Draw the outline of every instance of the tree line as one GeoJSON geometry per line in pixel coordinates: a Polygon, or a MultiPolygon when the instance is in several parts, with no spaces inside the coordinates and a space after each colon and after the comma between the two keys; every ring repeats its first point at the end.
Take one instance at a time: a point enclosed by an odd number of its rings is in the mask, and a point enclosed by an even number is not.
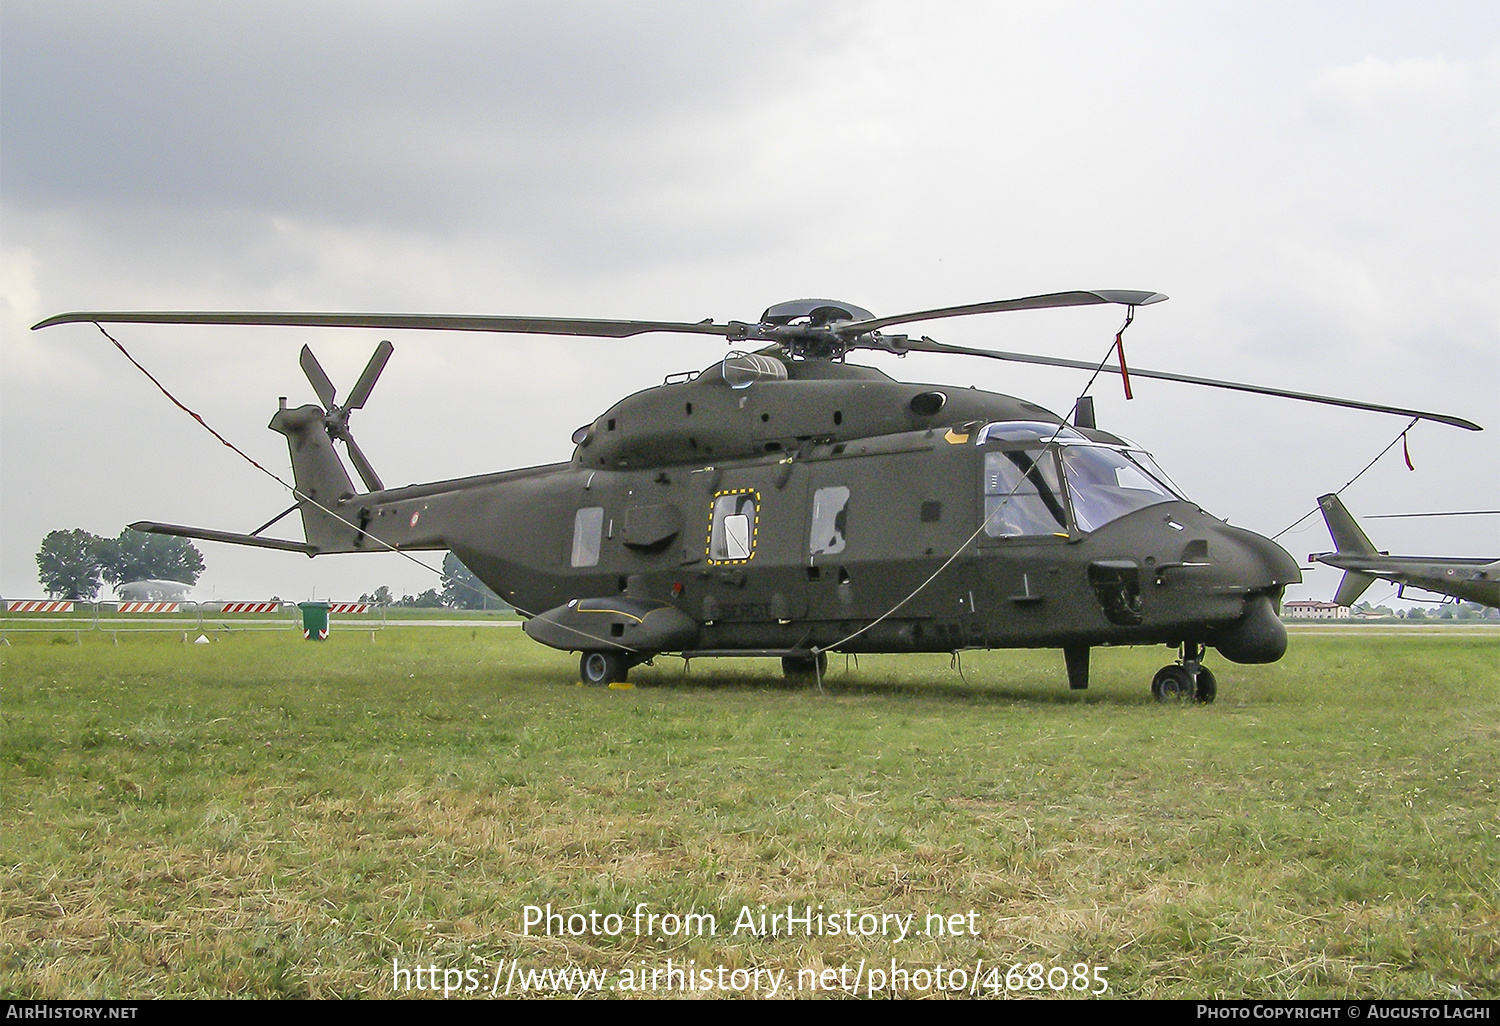
{"type": "Polygon", "coordinates": [[[445,556],[442,567],[441,590],[434,588],[426,590],[417,595],[406,594],[397,600],[388,586],[382,585],[373,592],[360,595],[360,601],[399,608],[446,608],[470,610],[493,609],[510,609],[510,605],[475,577],[453,553],[449,552],[445,556]]]}
{"type": "MultiPolygon", "coordinates": [[[[104,538],[80,529],[53,531],[46,536],[36,556],[40,585],[54,598],[88,601],[96,599],[104,582],[115,588],[139,580],[165,580],[193,586],[206,567],[201,552],[187,539],[134,531],[127,528],[117,538],[104,538]]],[[[508,609],[509,605],[474,576],[452,552],[448,552],[442,566],[441,589],[433,588],[397,599],[386,585],[360,597],[360,601],[405,608],[508,609]]]]}
{"type": "Polygon", "coordinates": [[[40,584],[51,597],[85,601],[97,598],[102,585],[107,582],[113,587],[140,580],[167,580],[192,586],[203,572],[205,564],[201,553],[186,539],[134,531],[127,528],[117,538],[104,538],[80,529],[53,531],[46,536],[36,556],[40,584]]]}

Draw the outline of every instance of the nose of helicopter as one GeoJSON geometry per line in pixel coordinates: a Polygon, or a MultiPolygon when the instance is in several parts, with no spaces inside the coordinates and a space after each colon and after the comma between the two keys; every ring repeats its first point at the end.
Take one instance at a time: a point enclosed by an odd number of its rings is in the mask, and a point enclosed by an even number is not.
{"type": "Polygon", "coordinates": [[[1272,540],[1250,531],[1218,523],[1210,547],[1223,555],[1226,575],[1231,579],[1230,586],[1243,594],[1242,614],[1231,624],[1213,629],[1206,639],[1226,658],[1238,663],[1266,663],[1278,661],[1287,649],[1287,634],[1279,616],[1280,596],[1286,586],[1301,582],[1300,570],[1295,560],[1272,540]]]}
{"type": "Polygon", "coordinates": [[[1164,596],[1243,595],[1260,592],[1279,594],[1280,590],[1301,580],[1300,568],[1292,556],[1271,539],[1224,522],[1186,501],[1155,505],[1121,518],[1098,533],[1108,550],[1130,545],[1144,555],[1144,567],[1164,596]]]}
{"type": "Polygon", "coordinates": [[[1191,503],[1160,504],[1126,516],[1099,533],[1100,548],[1088,574],[1096,596],[1112,623],[1145,627],[1151,635],[1212,644],[1229,660],[1244,663],[1274,662],[1286,652],[1286,633],[1277,613],[1283,589],[1302,580],[1297,562],[1271,539],[1216,519],[1191,503]],[[1125,545],[1135,549],[1135,559],[1112,558],[1111,553],[1121,554],[1125,545]]]}
{"type": "Polygon", "coordinates": [[[1223,554],[1226,570],[1234,575],[1236,582],[1253,590],[1264,591],[1276,590],[1301,581],[1300,566],[1290,554],[1270,538],[1217,521],[1211,526],[1215,544],[1210,543],[1211,550],[1216,549],[1223,554]]]}

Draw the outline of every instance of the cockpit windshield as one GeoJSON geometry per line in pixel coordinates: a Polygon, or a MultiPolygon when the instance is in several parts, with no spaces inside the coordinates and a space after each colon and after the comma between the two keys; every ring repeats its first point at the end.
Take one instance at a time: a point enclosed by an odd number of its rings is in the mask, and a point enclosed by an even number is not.
{"type": "Polygon", "coordinates": [[[1069,488],[1075,522],[1080,531],[1093,531],[1124,515],[1147,506],[1180,498],[1147,468],[1155,465],[1148,459],[1140,460],[1130,451],[1092,445],[1064,445],[1059,450],[1069,488]]]}
{"type": "MultiPolygon", "coordinates": [[[[1072,429],[1059,432],[1052,425],[1045,445],[1008,446],[984,454],[985,532],[996,538],[1029,535],[1064,534],[1073,529],[1090,533],[1127,514],[1156,504],[1184,498],[1146,452],[1088,441],[1072,429]]],[[[1004,437],[999,431],[980,436],[983,441],[1032,441],[1004,437]]]]}

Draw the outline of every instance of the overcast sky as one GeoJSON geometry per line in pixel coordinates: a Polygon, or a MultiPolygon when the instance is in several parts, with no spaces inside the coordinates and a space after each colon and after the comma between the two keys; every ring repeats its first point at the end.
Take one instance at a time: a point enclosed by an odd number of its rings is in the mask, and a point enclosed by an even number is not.
{"type": "MultiPolygon", "coordinates": [[[[43,316],[74,309],[252,309],[486,313],[684,320],[754,318],[770,303],[805,296],[839,297],[882,314],[1077,288],[1151,289],[1173,298],[1141,311],[1126,346],[1137,365],[1451,412],[1485,424],[1482,434],[1423,424],[1409,435],[1413,473],[1394,450],[1344,494],[1355,514],[1500,508],[1500,4],[1474,3],[459,3],[83,3],[2,1],[0,17],[0,593],[37,597],[35,552],[48,530],[77,527],[108,536],[138,518],[250,531],[292,500],[176,410],[88,324],[28,331],[43,316]]],[[[649,337],[620,342],[398,332],[385,376],[352,427],[388,485],[567,459],[570,433],[625,394],[721,357],[722,342],[649,337]]],[[[1114,379],[1098,386],[1100,425],[1137,440],[1209,511],[1267,535],[1280,531],[1351,477],[1402,431],[1404,420],[1140,380],[1128,404],[1114,379]]],[[[280,395],[312,402],[296,353],[307,341],[345,392],[382,336],[379,332],[123,326],[113,333],[186,402],[267,467],[290,474],[283,438],[265,429],[280,395]]],[[[351,598],[387,583],[398,593],[434,587],[437,579],[393,556],[305,557],[204,543],[203,598],[351,598]]],[[[1097,360],[1109,348],[1119,311],[1097,308],[957,319],[916,328],[947,342],[1097,360]]],[[[991,388],[1067,410],[1081,375],[953,357],[870,358],[894,377],[991,388]]],[[[1500,517],[1367,522],[1379,547],[1416,554],[1500,556],[1500,517]]],[[[1281,540],[1297,558],[1332,547],[1317,516],[1281,540]]],[[[1340,573],[1319,569],[1288,597],[1331,598],[1340,573]]]]}

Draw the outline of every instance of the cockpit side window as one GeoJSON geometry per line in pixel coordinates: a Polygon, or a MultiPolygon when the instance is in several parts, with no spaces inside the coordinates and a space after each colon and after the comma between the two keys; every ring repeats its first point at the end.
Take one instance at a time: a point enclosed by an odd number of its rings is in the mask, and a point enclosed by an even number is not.
{"type": "Polygon", "coordinates": [[[846,542],[847,517],[850,489],[844,486],[831,486],[817,489],[814,494],[809,545],[809,552],[811,556],[836,554],[844,550],[846,542]]]}
{"type": "Polygon", "coordinates": [[[1031,449],[986,453],[984,470],[985,494],[985,532],[992,537],[1010,537],[1028,535],[1048,535],[1067,531],[1067,519],[1054,453],[1050,450],[1031,449]]]}

